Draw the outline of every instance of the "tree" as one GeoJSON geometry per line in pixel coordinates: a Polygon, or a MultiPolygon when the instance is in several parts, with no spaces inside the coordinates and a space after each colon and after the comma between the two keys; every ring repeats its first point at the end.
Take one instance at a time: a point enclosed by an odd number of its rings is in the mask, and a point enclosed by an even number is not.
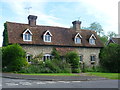
{"type": "Polygon", "coordinates": [[[95,22],[94,22],[90,24],[90,27],[83,27],[83,29],[93,30],[97,32],[99,35],[103,34],[103,30],[101,25],[99,23],[95,22]]]}
{"type": "Polygon", "coordinates": [[[7,46],[8,44],[8,36],[7,29],[7,25],[8,24],[4,23],[4,27],[3,36],[3,46],[7,46]]]}
{"type": "Polygon", "coordinates": [[[109,31],[111,32],[108,32],[107,36],[110,38],[117,36],[116,35],[116,33],[109,31]]]}
{"type": "Polygon", "coordinates": [[[28,62],[27,64],[26,55],[26,53],[25,52],[20,45],[16,44],[12,44],[14,45],[9,45],[5,47],[2,48],[2,61],[3,59],[2,64],[3,69],[6,69],[8,71],[18,71],[22,68],[26,66],[27,66],[28,62]]]}
{"type": "Polygon", "coordinates": [[[52,59],[60,60],[60,55],[58,51],[54,48],[53,47],[52,55],[55,57],[52,59]]]}
{"type": "Polygon", "coordinates": [[[100,39],[105,46],[108,41],[108,37],[105,35],[101,36],[99,36],[100,39]]]}
{"type": "Polygon", "coordinates": [[[66,58],[67,62],[71,64],[72,72],[75,73],[79,73],[80,71],[79,57],[77,53],[72,51],[73,52],[70,52],[66,54],[66,58]]]}
{"type": "Polygon", "coordinates": [[[116,44],[112,44],[114,43],[110,44],[102,49],[100,52],[100,66],[105,70],[109,72],[120,72],[120,68],[118,64],[120,63],[120,45],[116,44]]]}

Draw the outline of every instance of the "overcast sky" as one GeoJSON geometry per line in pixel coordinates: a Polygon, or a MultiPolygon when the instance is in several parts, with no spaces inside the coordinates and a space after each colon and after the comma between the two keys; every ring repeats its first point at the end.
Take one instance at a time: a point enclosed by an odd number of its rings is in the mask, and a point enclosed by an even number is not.
{"type": "Polygon", "coordinates": [[[1,0],[0,3],[0,46],[2,46],[2,40],[3,28],[3,24],[7,21],[11,22],[24,23],[28,23],[28,22],[27,18],[29,14],[38,16],[37,23],[39,25],[48,25],[53,26],[68,27],[72,26],[72,21],[77,20],[83,21],[82,22],[82,27],[88,27],[93,22],[97,22],[101,24],[106,34],[109,31],[114,31],[112,32],[118,33],[118,1],[120,0],[65,0],[67,1],[63,0],[1,0]],[[31,8],[28,13],[28,10],[25,8],[27,8],[31,7],[31,8]]]}

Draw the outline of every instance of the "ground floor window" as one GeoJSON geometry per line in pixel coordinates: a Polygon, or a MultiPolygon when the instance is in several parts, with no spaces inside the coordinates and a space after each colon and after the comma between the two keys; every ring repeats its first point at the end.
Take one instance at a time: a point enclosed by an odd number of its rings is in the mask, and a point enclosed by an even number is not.
{"type": "Polygon", "coordinates": [[[27,54],[26,59],[27,57],[27,62],[30,63],[31,63],[31,55],[29,54],[27,54]]]}
{"type": "Polygon", "coordinates": [[[94,64],[95,60],[96,55],[95,57],[95,55],[91,55],[90,58],[91,64],[94,64]]]}
{"type": "Polygon", "coordinates": [[[52,60],[52,55],[50,54],[45,54],[43,57],[43,61],[50,60],[52,60]]]}
{"type": "Polygon", "coordinates": [[[83,62],[83,55],[79,55],[80,60],[79,61],[79,62],[83,62]]]}

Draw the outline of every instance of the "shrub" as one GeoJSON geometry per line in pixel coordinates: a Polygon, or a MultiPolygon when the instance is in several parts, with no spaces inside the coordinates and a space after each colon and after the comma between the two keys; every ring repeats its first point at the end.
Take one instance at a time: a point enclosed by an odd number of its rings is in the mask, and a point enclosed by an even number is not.
{"type": "Polygon", "coordinates": [[[60,55],[58,51],[54,48],[53,47],[52,55],[54,56],[53,59],[60,60],[61,60],[60,57],[60,55]]]}
{"type": "Polygon", "coordinates": [[[79,57],[77,53],[75,52],[70,52],[66,54],[66,58],[67,62],[69,62],[71,64],[72,72],[75,73],[79,73],[80,71],[79,57]]]}
{"type": "Polygon", "coordinates": [[[22,48],[22,47],[17,44],[12,44],[14,45],[9,45],[5,47],[2,48],[2,59],[3,61],[2,62],[3,70],[10,71],[18,71],[22,68],[26,66],[28,65],[26,64],[28,64],[26,60],[26,56],[25,52],[22,48]]]}
{"type": "Polygon", "coordinates": [[[120,72],[120,68],[118,64],[120,63],[120,45],[116,44],[109,44],[109,45],[103,48],[100,52],[100,65],[105,71],[112,72],[120,72]]]}

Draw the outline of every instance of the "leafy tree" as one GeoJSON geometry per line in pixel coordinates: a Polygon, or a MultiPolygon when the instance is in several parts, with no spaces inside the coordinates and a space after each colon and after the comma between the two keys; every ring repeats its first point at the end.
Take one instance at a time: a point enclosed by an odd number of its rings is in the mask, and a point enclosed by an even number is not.
{"type": "Polygon", "coordinates": [[[53,49],[52,54],[54,58],[52,59],[60,60],[60,55],[58,51],[54,48],[53,49]]]}
{"type": "Polygon", "coordinates": [[[105,35],[101,36],[99,36],[100,39],[105,46],[108,41],[108,37],[105,35]]]}
{"type": "Polygon", "coordinates": [[[120,63],[120,45],[116,44],[112,44],[114,43],[110,44],[102,49],[100,53],[100,66],[105,70],[109,72],[120,72],[120,68],[118,64],[120,63]]]}
{"type": "Polygon", "coordinates": [[[95,22],[94,22],[90,24],[90,27],[83,27],[83,29],[92,30],[96,31],[99,35],[103,34],[103,30],[101,25],[99,23],[95,22]]]}
{"type": "Polygon", "coordinates": [[[73,52],[70,52],[66,54],[66,58],[67,62],[69,62],[71,64],[72,72],[75,73],[79,73],[80,71],[79,57],[77,53],[72,51],[73,52]]]}
{"type": "Polygon", "coordinates": [[[116,35],[116,33],[109,31],[111,32],[108,32],[107,36],[110,38],[117,36],[116,35]]]}
{"type": "Polygon", "coordinates": [[[7,46],[8,44],[8,36],[7,29],[7,25],[8,24],[4,23],[4,27],[3,36],[3,46],[7,46]]]}
{"type": "Polygon", "coordinates": [[[22,68],[26,66],[27,66],[28,62],[27,64],[26,57],[26,53],[25,52],[20,45],[16,44],[12,44],[14,45],[9,45],[5,47],[2,48],[2,59],[3,61],[2,62],[3,70],[6,69],[6,71],[18,71],[22,68]]]}

